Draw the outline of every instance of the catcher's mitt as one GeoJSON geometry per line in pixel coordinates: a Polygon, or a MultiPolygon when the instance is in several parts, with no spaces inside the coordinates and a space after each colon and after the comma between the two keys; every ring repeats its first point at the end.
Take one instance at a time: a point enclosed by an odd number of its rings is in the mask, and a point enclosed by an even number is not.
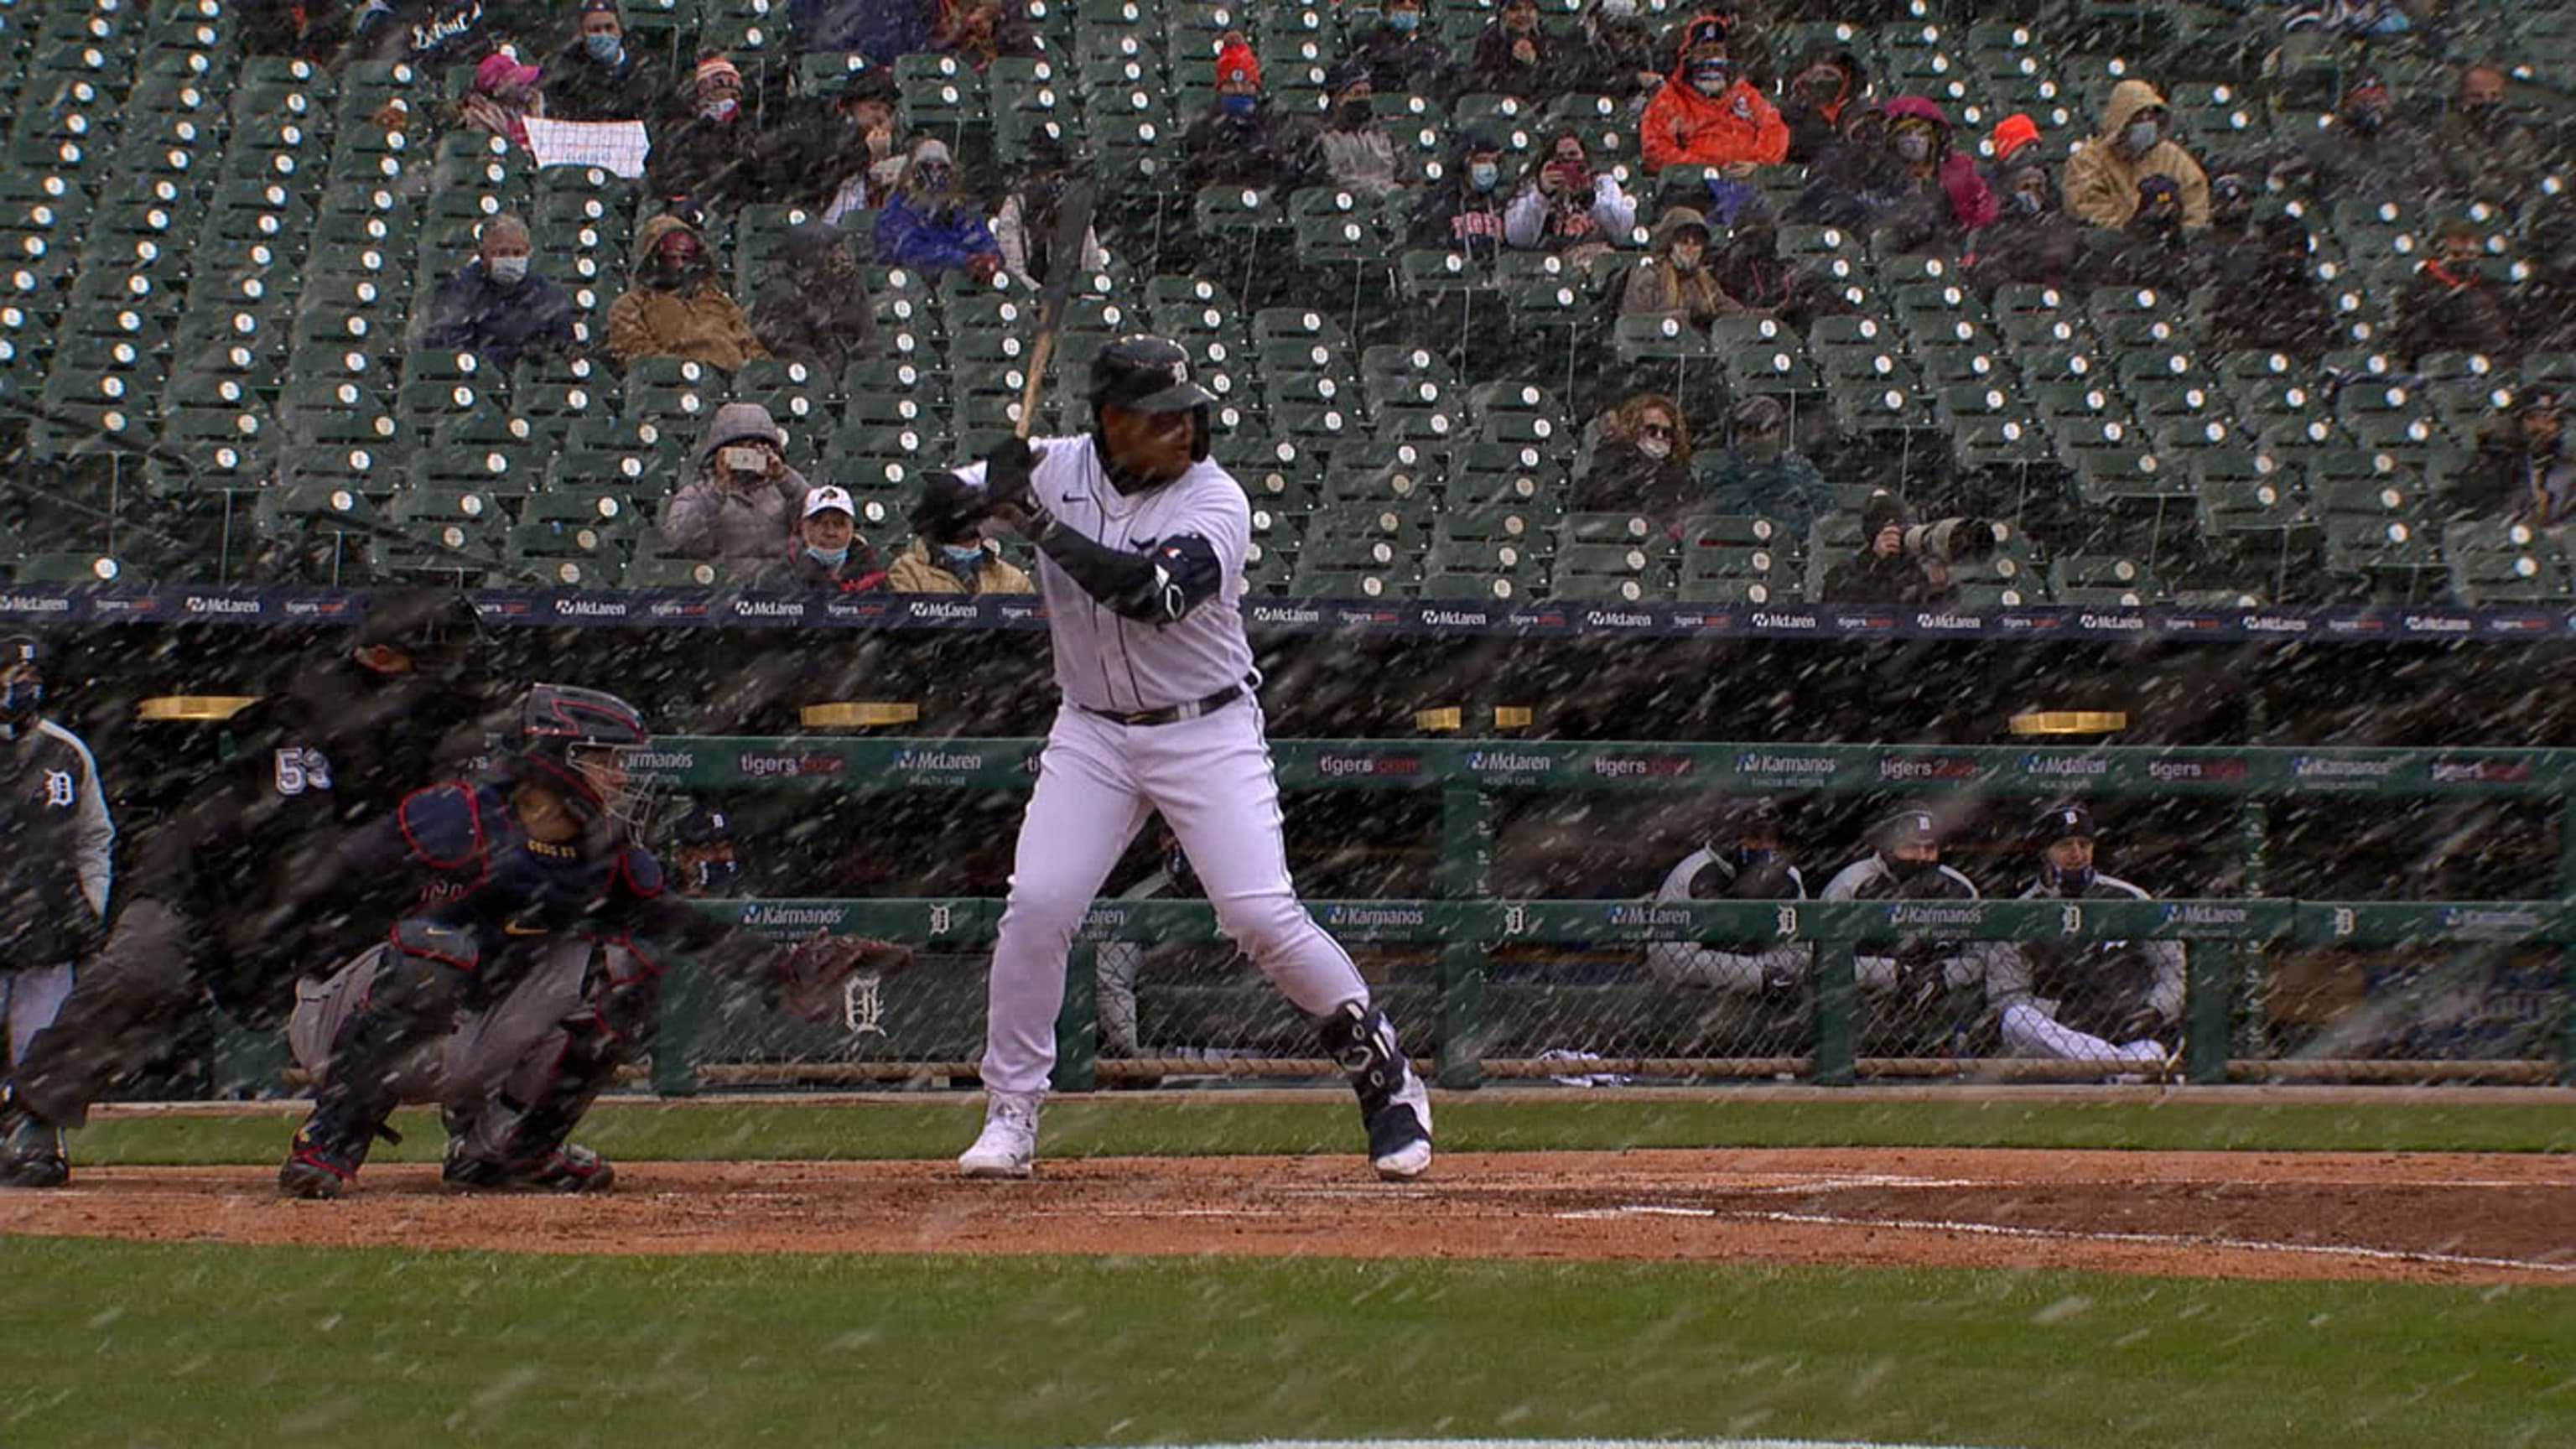
{"type": "Polygon", "coordinates": [[[857,936],[832,936],[820,930],[781,955],[782,997],[789,1008],[808,1021],[825,1022],[838,1009],[842,984],[854,975],[893,976],[909,966],[914,956],[910,946],[857,936]]]}

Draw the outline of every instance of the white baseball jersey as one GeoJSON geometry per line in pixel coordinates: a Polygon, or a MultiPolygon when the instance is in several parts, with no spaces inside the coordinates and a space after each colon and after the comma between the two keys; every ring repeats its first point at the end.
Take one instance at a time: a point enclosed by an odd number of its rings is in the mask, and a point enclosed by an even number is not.
{"type": "MultiPolygon", "coordinates": [[[[1118,551],[1140,554],[1162,539],[1196,534],[1209,541],[1222,567],[1221,591],[1174,624],[1160,626],[1121,617],[1094,599],[1041,552],[1038,578],[1049,616],[1054,675],[1064,698],[1077,706],[1122,713],[1188,704],[1242,684],[1255,668],[1240,609],[1250,531],[1249,500],[1229,473],[1213,461],[1201,460],[1170,484],[1128,497],[1116,490],[1099,462],[1095,442],[1087,436],[1030,440],[1041,453],[1033,473],[1032,494],[1064,526],[1118,551]]],[[[955,470],[961,478],[980,485],[985,469],[980,461],[955,470]]]]}

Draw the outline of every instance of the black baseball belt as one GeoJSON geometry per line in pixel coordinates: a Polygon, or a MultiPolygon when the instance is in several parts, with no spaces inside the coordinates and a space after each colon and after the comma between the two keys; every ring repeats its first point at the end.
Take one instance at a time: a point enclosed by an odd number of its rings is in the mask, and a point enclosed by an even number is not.
{"type": "Polygon", "coordinates": [[[1126,726],[1157,726],[1198,718],[1247,696],[1257,682],[1257,676],[1247,675],[1244,680],[1196,701],[1153,709],[1134,711],[1105,710],[1079,704],[1074,706],[1086,713],[1126,726]]]}

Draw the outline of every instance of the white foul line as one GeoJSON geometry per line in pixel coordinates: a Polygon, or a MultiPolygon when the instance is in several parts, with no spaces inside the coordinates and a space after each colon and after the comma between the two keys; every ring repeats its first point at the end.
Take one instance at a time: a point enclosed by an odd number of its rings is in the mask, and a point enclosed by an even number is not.
{"type": "Polygon", "coordinates": [[[1568,1211],[1554,1215],[1567,1220],[1599,1220],[1641,1216],[1666,1216],[1757,1221],[1797,1225],[1889,1228],[2056,1241],[2118,1243],[2195,1248],[2211,1248],[2464,1267],[2494,1268],[2576,1274],[2576,1263],[2372,1248],[2355,1245],[2319,1245],[2201,1235],[2094,1231],[2013,1226],[1978,1222],[1719,1209],[1639,1204],[1612,1208],[1568,1211]]]}

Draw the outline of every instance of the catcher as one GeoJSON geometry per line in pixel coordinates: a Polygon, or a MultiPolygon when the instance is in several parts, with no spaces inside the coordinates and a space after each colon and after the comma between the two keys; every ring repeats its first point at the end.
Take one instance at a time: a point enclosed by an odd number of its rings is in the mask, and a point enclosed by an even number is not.
{"type": "Polygon", "coordinates": [[[615,694],[538,684],[522,696],[490,777],[440,783],[409,795],[392,815],[351,836],[303,895],[335,899],[358,880],[414,879],[422,886],[417,903],[397,917],[387,938],[326,979],[303,982],[288,1034],[297,1058],[316,1076],[315,1106],[278,1174],[282,1195],[325,1199],[343,1194],[399,1103],[439,1102],[449,1136],[441,1177],[448,1186],[473,1190],[592,1192],[612,1185],[612,1166],[568,1136],[619,1067],[633,1058],[653,1020],[662,971],[657,947],[695,953],[711,969],[772,984],[791,1008],[816,1021],[829,1014],[841,982],[860,967],[886,975],[910,963],[908,948],[864,939],[816,937],[791,948],[730,927],[666,894],[659,861],[635,841],[626,756],[650,741],[640,712],[615,694]]]}

